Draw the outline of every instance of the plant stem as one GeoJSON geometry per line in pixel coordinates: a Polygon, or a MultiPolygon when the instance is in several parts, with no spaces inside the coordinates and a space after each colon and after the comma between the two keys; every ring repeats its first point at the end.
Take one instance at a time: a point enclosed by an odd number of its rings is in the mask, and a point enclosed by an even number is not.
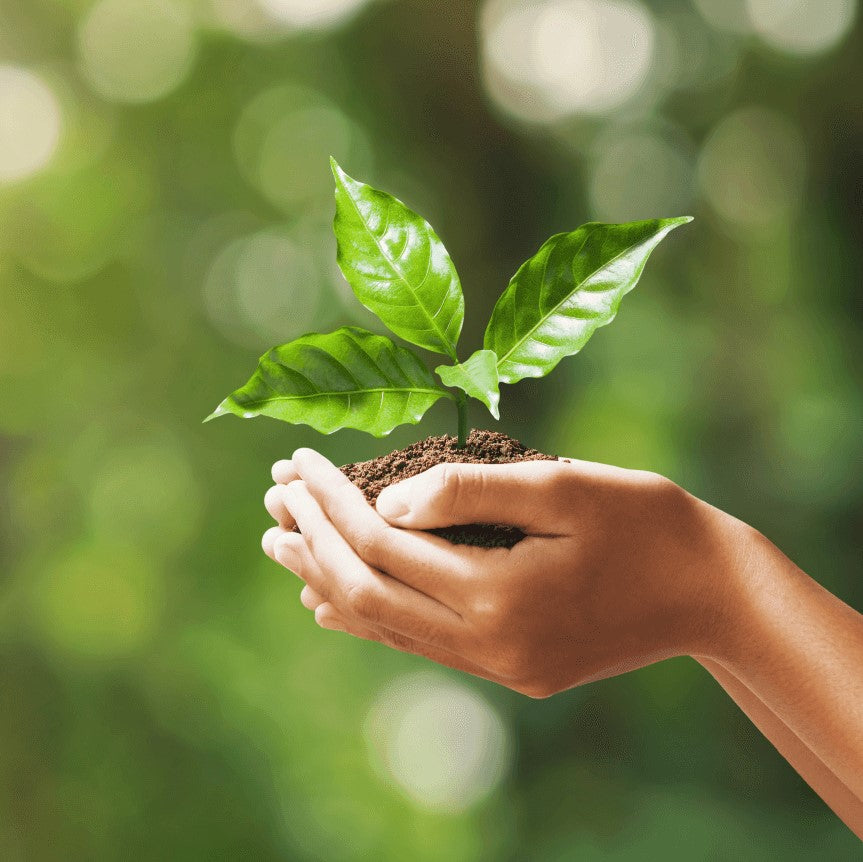
{"type": "Polygon", "coordinates": [[[465,448],[468,432],[468,420],[467,397],[464,392],[460,391],[456,393],[456,403],[458,414],[458,433],[457,448],[465,448]]]}

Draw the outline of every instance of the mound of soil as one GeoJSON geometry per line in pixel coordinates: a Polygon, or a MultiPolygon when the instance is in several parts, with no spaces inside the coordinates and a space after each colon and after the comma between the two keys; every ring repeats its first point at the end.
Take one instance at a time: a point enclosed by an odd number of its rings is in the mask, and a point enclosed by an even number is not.
{"type": "MultiPolygon", "coordinates": [[[[369,503],[374,505],[381,490],[386,486],[418,474],[439,463],[450,462],[492,464],[537,460],[557,460],[556,457],[525,446],[519,441],[502,433],[486,430],[472,430],[463,449],[458,449],[456,438],[448,435],[428,437],[401,449],[368,461],[346,464],[340,468],[350,480],[362,490],[369,503]]],[[[468,524],[430,530],[456,544],[465,544],[489,547],[512,547],[525,536],[520,530],[508,525],[482,524],[468,524]]]]}

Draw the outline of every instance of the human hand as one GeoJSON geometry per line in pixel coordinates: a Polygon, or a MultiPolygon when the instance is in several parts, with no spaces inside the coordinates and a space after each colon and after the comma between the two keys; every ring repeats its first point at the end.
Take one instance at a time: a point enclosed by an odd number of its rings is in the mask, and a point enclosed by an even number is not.
{"type": "Polygon", "coordinates": [[[264,550],[307,582],[300,596],[320,624],[415,653],[539,697],[679,654],[690,653],[707,668],[779,750],[842,819],[863,839],[863,617],[808,577],[756,530],[699,500],[660,476],[585,462],[524,462],[506,465],[445,464],[382,491],[374,510],[340,471],[313,450],[304,449],[273,467],[276,486],[267,493],[266,506],[279,523],[263,536],[264,550]],[[522,528],[527,537],[510,549],[455,546],[423,529],[465,523],[506,523],[522,528]]]}
{"type": "Polygon", "coordinates": [[[670,481],[654,474],[579,461],[540,461],[501,465],[443,464],[382,491],[374,510],[359,491],[335,466],[313,450],[302,449],[273,469],[277,485],[267,493],[266,506],[279,523],[263,536],[264,550],[307,582],[301,597],[320,625],[381,642],[490,679],[532,696],[543,696],[679,654],[717,655],[730,622],[736,584],[726,563],[738,553],[747,526],[691,496],[670,481]],[[519,527],[527,536],[511,549],[458,546],[423,530],[463,523],[504,523],[519,527]],[[290,532],[296,520],[302,534],[290,532]]]}

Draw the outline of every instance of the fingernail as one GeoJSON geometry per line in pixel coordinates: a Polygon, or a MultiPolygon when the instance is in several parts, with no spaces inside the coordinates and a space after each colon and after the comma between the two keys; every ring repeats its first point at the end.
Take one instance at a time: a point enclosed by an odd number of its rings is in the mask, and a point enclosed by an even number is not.
{"type": "Polygon", "coordinates": [[[386,518],[391,519],[400,518],[406,515],[410,511],[410,507],[407,498],[396,489],[388,488],[384,488],[381,492],[377,499],[376,508],[379,514],[386,518]]]}
{"type": "Polygon", "coordinates": [[[298,535],[289,533],[277,540],[274,546],[274,556],[281,564],[292,571],[297,572],[300,560],[299,554],[296,546],[299,541],[302,541],[298,535]]]}

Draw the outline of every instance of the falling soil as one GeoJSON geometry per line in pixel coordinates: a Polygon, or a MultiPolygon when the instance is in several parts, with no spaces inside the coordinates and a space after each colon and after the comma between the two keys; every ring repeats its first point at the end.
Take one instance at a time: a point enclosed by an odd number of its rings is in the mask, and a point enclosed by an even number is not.
{"type": "MultiPolygon", "coordinates": [[[[368,461],[347,464],[340,468],[351,481],[361,489],[370,504],[374,505],[384,487],[420,473],[437,464],[446,462],[494,464],[539,460],[557,460],[556,456],[546,454],[525,446],[517,440],[502,433],[485,430],[472,430],[463,449],[458,449],[456,438],[448,435],[430,437],[388,454],[368,461]]],[[[524,533],[514,526],[491,524],[469,524],[429,530],[455,543],[491,547],[512,547],[524,537],[524,533]]]]}

